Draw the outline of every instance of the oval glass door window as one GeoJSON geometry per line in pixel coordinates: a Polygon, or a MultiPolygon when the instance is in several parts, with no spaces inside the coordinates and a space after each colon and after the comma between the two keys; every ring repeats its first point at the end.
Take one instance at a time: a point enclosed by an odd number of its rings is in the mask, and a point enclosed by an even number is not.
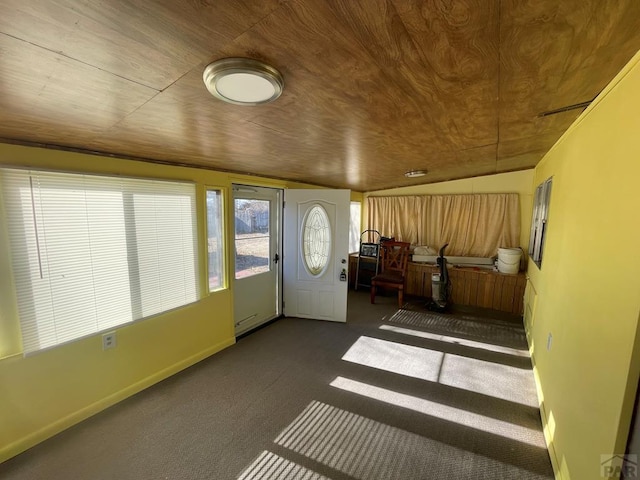
{"type": "Polygon", "coordinates": [[[303,222],[302,235],[302,247],[304,263],[307,269],[312,275],[317,276],[321,274],[326,268],[329,260],[331,248],[331,230],[328,216],[324,208],[317,203],[308,210],[303,222]]]}

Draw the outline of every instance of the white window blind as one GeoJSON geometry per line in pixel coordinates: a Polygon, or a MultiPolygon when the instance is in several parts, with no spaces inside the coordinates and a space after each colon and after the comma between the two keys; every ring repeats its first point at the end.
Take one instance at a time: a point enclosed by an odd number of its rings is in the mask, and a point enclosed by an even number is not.
{"type": "Polygon", "coordinates": [[[0,173],[24,349],[26,353],[50,347],[193,302],[199,298],[195,201],[195,185],[187,183],[9,169],[1,169],[0,173]]]}

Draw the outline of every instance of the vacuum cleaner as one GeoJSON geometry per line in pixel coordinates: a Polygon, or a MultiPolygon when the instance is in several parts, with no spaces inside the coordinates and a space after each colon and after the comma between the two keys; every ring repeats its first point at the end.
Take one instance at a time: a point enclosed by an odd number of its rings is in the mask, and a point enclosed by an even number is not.
{"type": "Polygon", "coordinates": [[[432,273],[432,298],[428,305],[428,309],[439,312],[444,312],[450,307],[450,285],[447,267],[447,260],[444,256],[444,252],[449,243],[447,243],[440,248],[438,257],[436,260],[440,271],[436,273],[432,273]]]}

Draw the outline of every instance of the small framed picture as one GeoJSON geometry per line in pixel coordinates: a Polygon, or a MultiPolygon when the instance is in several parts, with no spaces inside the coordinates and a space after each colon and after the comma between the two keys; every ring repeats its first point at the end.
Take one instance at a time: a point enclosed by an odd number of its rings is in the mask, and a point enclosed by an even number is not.
{"type": "Polygon", "coordinates": [[[379,244],[375,243],[362,243],[361,246],[360,252],[360,256],[365,257],[377,257],[378,255],[379,248],[379,244]]]}

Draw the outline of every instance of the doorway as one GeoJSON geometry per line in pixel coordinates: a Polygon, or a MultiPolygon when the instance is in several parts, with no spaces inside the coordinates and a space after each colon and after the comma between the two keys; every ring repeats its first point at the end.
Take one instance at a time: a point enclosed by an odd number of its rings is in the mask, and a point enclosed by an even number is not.
{"type": "Polygon", "coordinates": [[[234,321],[236,337],[281,315],[282,309],[281,231],[281,221],[282,190],[271,188],[233,184],[234,230],[234,321]]]}
{"type": "Polygon", "coordinates": [[[346,322],[347,309],[348,275],[348,252],[350,205],[350,190],[314,189],[292,190],[285,190],[284,223],[285,236],[284,261],[284,292],[286,316],[342,322],[346,322]]]}

